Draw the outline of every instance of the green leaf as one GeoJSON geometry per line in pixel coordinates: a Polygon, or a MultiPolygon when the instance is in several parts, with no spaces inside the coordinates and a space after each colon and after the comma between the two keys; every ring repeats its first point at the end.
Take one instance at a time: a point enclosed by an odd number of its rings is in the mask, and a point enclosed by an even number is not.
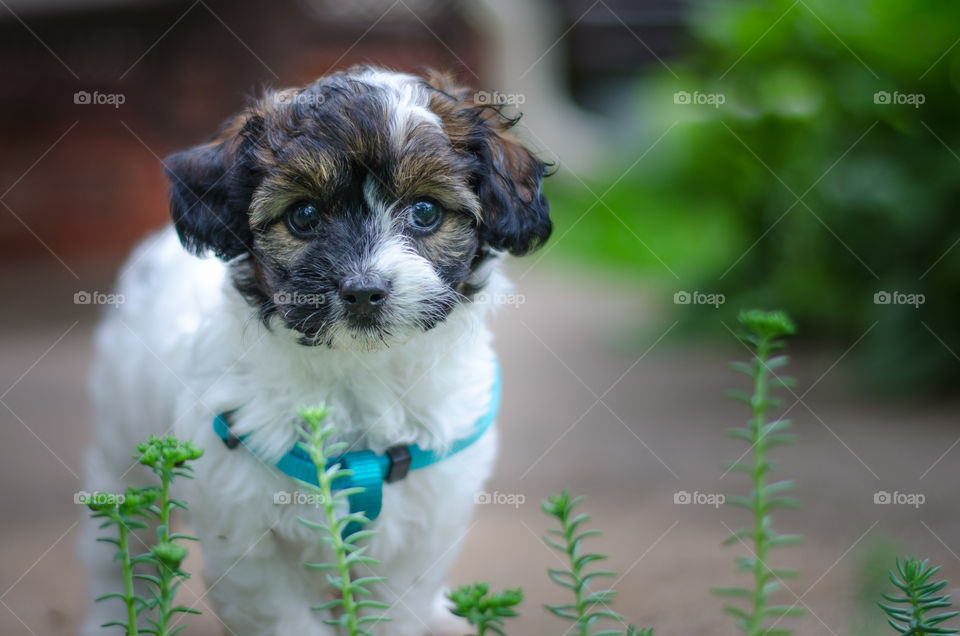
{"type": "Polygon", "coordinates": [[[608,603],[613,602],[616,596],[616,591],[612,590],[600,590],[590,594],[583,599],[585,603],[593,604],[608,603]]]}
{"type": "Polygon", "coordinates": [[[768,359],[765,363],[766,368],[772,370],[785,366],[789,361],[789,357],[785,355],[779,355],[768,359]]]}
{"type": "Polygon", "coordinates": [[[735,606],[729,605],[723,605],[723,611],[730,615],[744,620],[748,620],[750,616],[746,611],[742,609],[735,606]]]}
{"type": "Polygon", "coordinates": [[[770,388],[793,388],[797,386],[796,380],[791,377],[776,377],[770,380],[770,388]]]}
{"type": "Polygon", "coordinates": [[[311,607],[312,610],[317,611],[325,611],[331,609],[337,608],[343,604],[343,600],[339,598],[311,607]]]}
{"type": "Polygon", "coordinates": [[[575,608],[571,608],[564,606],[556,606],[546,605],[545,608],[553,614],[561,618],[572,621],[578,621],[578,616],[575,612],[575,608]]]}
{"type": "Polygon", "coordinates": [[[735,543],[741,543],[753,538],[755,530],[752,528],[743,527],[733,532],[724,539],[722,545],[726,546],[735,543]]]}
{"type": "Polygon", "coordinates": [[[778,618],[804,616],[806,610],[802,607],[792,606],[771,606],[762,610],[761,613],[764,617],[774,617],[778,618]]]}
{"type": "Polygon", "coordinates": [[[732,369],[745,375],[749,377],[753,377],[754,371],[751,365],[741,362],[730,362],[728,366],[732,369]]]}
{"type": "Polygon", "coordinates": [[[795,444],[797,439],[795,435],[791,434],[781,434],[777,435],[771,435],[763,439],[764,444],[767,448],[771,448],[779,446],[791,446],[795,444]]]}
{"type": "Polygon", "coordinates": [[[757,468],[751,464],[740,462],[724,462],[723,466],[726,471],[742,473],[748,475],[753,475],[757,468]]]}
{"type": "Polygon", "coordinates": [[[720,597],[733,597],[752,598],[754,592],[741,587],[715,587],[711,590],[720,597]]]}
{"type": "Polygon", "coordinates": [[[804,539],[803,535],[795,534],[790,535],[778,535],[770,539],[768,543],[769,547],[773,548],[778,547],[786,547],[800,545],[804,539]]]}
{"type": "MultiPolygon", "coordinates": [[[[360,609],[389,609],[391,606],[388,604],[380,601],[372,600],[362,600],[355,603],[356,607],[360,609]]],[[[379,620],[387,620],[384,618],[380,617],[379,620]]]]}
{"type": "Polygon", "coordinates": [[[753,497],[746,497],[735,495],[727,495],[725,501],[726,505],[743,508],[750,510],[754,510],[756,503],[753,497]]]}
{"type": "Polygon", "coordinates": [[[780,579],[794,579],[798,578],[799,574],[798,570],[783,568],[773,568],[769,570],[772,575],[780,579]]]}
{"type": "Polygon", "coordinates": [[[581,581],[585,584],[589,584],[594,578],[601,577],[617,577],[617,572],[610,570],[595,570],[587,574],[581,575],[581,581]]]}
{"type": "Polygon", "coordinates": [[[800,507],[800,503],[799,499],[792,497],[776,497],[766,500],[764,503],[764,510],[767,511],[779,508],[784,508],[795,509],[800,507]]]}
{"type": "Polygon", "coordinates": [[[752,405],[752,400],[751,396],[744,391],[740,390],[733,389],[725,391],[727,397],[736,401],[741,402],[749,406],[752,405]]]}
{"type": "Polygon", "coordinates": [[[760,432],[761,437],[766,437],[771,434],[783,431],[789,429],[792,424],[792,420],[786,419],[780,419],[769,422],[761,427],[760,432]]]}

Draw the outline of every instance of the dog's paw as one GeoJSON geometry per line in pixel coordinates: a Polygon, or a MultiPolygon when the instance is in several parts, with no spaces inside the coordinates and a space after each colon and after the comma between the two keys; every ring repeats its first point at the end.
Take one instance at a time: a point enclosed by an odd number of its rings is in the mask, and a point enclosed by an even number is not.
{"type": "Polygon", "coordinates": [[[446,609],[444,609],[443,613],[435,616],[431,624],[429,633],[433,636],[460,636],[471,631],[471,627],[465,619],[455,616],[446,609]]]}
{"type": "Polygon", "coordinates": [[[429,633],[436,636],[460,636],[471,631],[471,628],[466,619],[453,615],[450,610],[450,602],[447,598],[447,590],[442,590],[435,599],[432,618],[429,626],[431,631],[429,633]]]}

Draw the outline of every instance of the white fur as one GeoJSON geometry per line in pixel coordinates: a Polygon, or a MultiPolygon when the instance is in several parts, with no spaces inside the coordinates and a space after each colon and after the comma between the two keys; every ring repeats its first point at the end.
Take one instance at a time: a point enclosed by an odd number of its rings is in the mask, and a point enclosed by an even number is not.
{"type": "MultiPolygon", "coordinates": [[[[336,634],[311,607],[331,598],[322,574],[304,569],[303,562],[331,561],[317,534],[297,521],[297,516],[321,517],[315,506],[274,504],[274,493],[296,491],[293,481],[243,448],[228,450],[212,431],[212,418],[220,412],[237,409],[232,419],[236,433],[250,433],[250,442],[264,457],[277,458],[294,442],[298,408],[322,402],[333,408],[331,416],[343,441],[379,452],[401,442],[439,449],[466,433],[488,408],[494,374],[494,355],[481,304],[463,303],[433,329],[376,351],[301,346],[293,333],[276,324],[269,331],[231,285],[226,264],[187,255],[169,228],[141,245],[121,275],[120,290],[127,302],[107,315],[96,336],[96,362],[92,380],[96,428],[87,463],[87,490],[117,490],[154,481],[130,459],[134,445],[152,434],[171,433],[204,446],[205,454],[196,464],[196,479],[180,484],[191,508],[190,521],[201,540],[209,592],[201,602],[183,595],[182,602],[207,612],[212,608],[235,635],[336,634]]],[[[437,597],[467,529],[474,499],[493,467],[497,433],[493,430],[463,452],[384,487],[383,512],[371,527],[378,532],[370,547],[389,583],[374,589],[377,597],[392,605],[385,633],[406,635],[430,633],[439,623],[437,597]]],[[[120,590],[118,569],[111,561],[112,547],[92,542],[99,531],[89,523],[81,550],[92,571],[91,596],[120,590]]],[[[98,624],[121,614],[119,601],[98,602],[84,630],[99,634],[98,624]]],[[[376,257],[382,265],[405,258],[389,244],[376,257]]],[[[485,273],[489,291],[504,284],[495,267],[485,273]]]]}
{"type": "Polygon", "coordinates": [[[370,68],[357,75],[357,78],[367,83],[379,86],[387,90],[390,96],[389,105],[391,112],[389,126],[392,138],[398,146],[402,146],[416,126],[423,124],[431,125],[442,131],[442,126],[439,116],[429,109],[429,93],[424,87],[422,80],[412,75],[385,71],[370,68]]]}

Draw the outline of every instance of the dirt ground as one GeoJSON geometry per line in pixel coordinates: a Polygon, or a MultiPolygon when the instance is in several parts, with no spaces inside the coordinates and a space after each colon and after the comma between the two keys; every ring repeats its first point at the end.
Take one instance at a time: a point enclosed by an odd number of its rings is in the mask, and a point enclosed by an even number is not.
{"type": "MultiPolygon", "coordinates": [[[[726,533],[744,521],[744,513],[734,508],[675,504],[676,493],[729,494],[746,491],[743,477],[722,474],[721,462],[737,458],[745,447],[721,433],[746,418],[742,406],[725,399],[724,390],[742,381],[724,365],[744,353],[730,337],[729,346],[705,352],[659,340],[674,320],[659,318],[655,303],[635,289],[542,268],[517,283],[524,303],[500,311],[495,323],[504,375],[501,460],[488,490],[516,503],[480,505],[451,581],[488,580],[495,586],[523,586],[527,596],[521,616],[509,632],[526,636],[564,633],[565,626],[540,607],[563,598],[544,573],[561,562],[538,538],[548,524],[538,507],[543,496],[566,485],[588,497],[584,507],[606,534],[592,546],[611,555],[609,566],[621,573],[615,585],[621,596],[615,607],[638,625],[655,625],[658,635],[737,633],[709,588],[744,581],[733,572],[733,559],[742,549],[719,547],[726,533]]],[[[960,452],[960,404],[942,402],[907,408],[873,403],[846,390],[842,347],[835,351],[794,351],[793,373],[799,381],[796,397],[786,395],[801,443],[778,453],[780,477],[796,477],[803,510],[778,513],[778,530],[806,534],[806,544],[774,555],[781,564],[797,566],[803,574],[779,595],[780,602],[808,607],[808,616],[791,622],[801,634],[854,634],[856,570],[865,548],[891,536],[911,551],[942,563],[948,579],[960,581],[960,515],[956,510],[960,452]],[[922,506],[874,504],[878,491],[925,496],[922,506]]],[[[7,272],[2,282],[7,308],[0,333],[0,420],[4,437],[0,449],[0,635],[71,635],[84,611],[83,572],[75,556],[76,522],[84,510],[72,503],[89,428],[84,389],[90,334],[98,309],[72,304],[76,282],[7,272]]],[[[198,601],[207,614],[188,621],[187,635],[218,634],[220,625],[204,606],[202,586],[196,581],[182,593],[186,602],[198,601]]],[[[98,290],[110,289],[103,277],[98,290]]]]}

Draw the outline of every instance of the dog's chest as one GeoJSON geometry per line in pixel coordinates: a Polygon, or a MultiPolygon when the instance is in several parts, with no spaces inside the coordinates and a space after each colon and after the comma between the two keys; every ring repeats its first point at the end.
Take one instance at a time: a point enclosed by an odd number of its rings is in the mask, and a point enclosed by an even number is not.
{"type": "MultiPolygon", "coordinates": [[[[330,408],[329,421],[336,425],[335,441],[346,442],[350,450],[369,449],[379,453],[398,443],[415,443],[428,448],[439,439],[449,442],[469,431],[488,408],[490,396],[484,368],[480,368],[471,382],[461,383],[459,389],[444,385],[446,377],[434,378],[429,373],[415,376],[359,374],[351,378],[332,376],[271,384],[261,376],[258,380],[260,391],[237,393],[235,398],[243,403],[244,424],[276,429],[273,436],[287,439],[280,446],[291,443],[286,435],[297,423],[297,410],[303,406],[324,403],[330,408]]],[[[310,491],[240,446],[230,451],[218,440],[209,441],[215,448],[201,477],[206,486],[237,503],[232,512],[207,513],[209,523],[234,542],[236,534],[248,531],[237,527],[235,513],[239,508],[247,519],[258,519],[241,542],[258,540],[264,534],[279,553],[294,562],[328,559],[315,532],[301,522],[302,518],[324,523],[323,508],[310,491]]],[[[495,431],[491,431],[465,451],[426,468],[410,472],[404,480],[384,486],[381,515],[373,526],[378,532],[377,553],[382,556],[401,551],[441,515],[466,519],[477,492],[490,472],[495,452],[495,431]]],[[[234,378],[232,384],[244,384],[234,378]]]]}

